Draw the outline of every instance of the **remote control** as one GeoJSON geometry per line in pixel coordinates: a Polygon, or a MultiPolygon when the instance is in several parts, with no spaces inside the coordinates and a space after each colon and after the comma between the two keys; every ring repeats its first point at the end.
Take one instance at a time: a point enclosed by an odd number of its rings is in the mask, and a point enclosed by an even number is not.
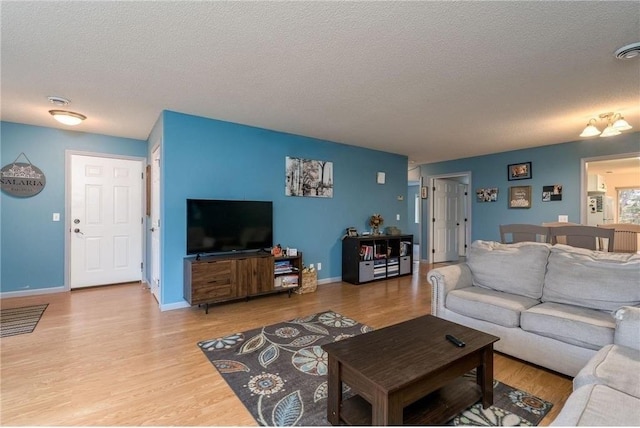
{"type": "Polygon", "coordinates": [[[465,343],[459,339],[454,336],[450,335],[446,335],[445,338],[452,343],[458,347],[464,347],[465,345],[465,343]]]}

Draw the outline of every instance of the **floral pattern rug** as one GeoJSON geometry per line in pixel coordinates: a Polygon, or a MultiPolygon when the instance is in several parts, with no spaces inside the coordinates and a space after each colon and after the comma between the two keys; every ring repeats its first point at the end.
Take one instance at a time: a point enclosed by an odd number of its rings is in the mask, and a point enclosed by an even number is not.
{"type": "MultiPolygon", "coordinates": [[[[326,418],[327,376],[328,368],[326,353],[322,350],[321,345],[371,331],[369,327],[333,311],[328,311],[276,324],[202,341],[197,344],[261,426],[330,426],[326,418]]],[[[550,403],[498,382],[494,382],[494,406],[484,410],[480,405],[472,406],[449,423],[456,425],[478,425],[501,426],[536,425],[552,407],[550,403]]],[[[351,394],[348,387],[344,385],[343,398],[348,398],[351,394]]]]}

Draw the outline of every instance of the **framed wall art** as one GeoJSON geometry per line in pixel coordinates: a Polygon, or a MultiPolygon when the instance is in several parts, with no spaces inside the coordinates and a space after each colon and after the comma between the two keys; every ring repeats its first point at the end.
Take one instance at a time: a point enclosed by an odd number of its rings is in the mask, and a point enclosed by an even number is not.
{"type": "Polygon", "coordinates": [[[542,199],[543,202],[556,201],[562,201],[562,185],[556,184],[557,185],[543,186],[542,199]]]}
{"type": "Polygon", "coordinates": [[[532,177],[532,163],[530,162],[521,163],[513,164],[508,165],[508,180],[510,181],[514,180],[531,179],[532,177]]]}
{"type": "Polygon", "coordinates": [[[514,186],[509,188],[509,208],[531,208],[531,198],[532,186],[514,186]]]}
{"type": "Polygon", "coordinates": [[[313,160],[291,157],[286,157],[285,162],[285,194],[289,196],[333,198],[333,163],[327,161],[313,160]]]}
{"type": "Polygon", "coordinates": [[[498,198],[498,188],[497,187],[493,188],[480,188],[476,190],[476,202],[496,202],[498,198]]]}

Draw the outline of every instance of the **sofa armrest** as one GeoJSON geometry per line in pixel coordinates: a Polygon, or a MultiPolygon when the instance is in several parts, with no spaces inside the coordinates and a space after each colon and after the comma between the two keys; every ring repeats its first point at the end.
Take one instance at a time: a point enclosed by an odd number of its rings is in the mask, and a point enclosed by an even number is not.
{"type": "Polygon", "coordinates": [[[635,349],[640,350],[640,307],[625,306],[619,309],[615,312],[616,326],[614,337],[614,344],[625,346],[635,349]]]}
{"type": "Polygon", "coordinates": [[[432,287],[431,314],[438,317],[444,309],[446,295],[452,290],[472,286],[472,277],[470,269],[466,263],[447,266],[430,270],[427,274],[427,279],[432,287]]]}

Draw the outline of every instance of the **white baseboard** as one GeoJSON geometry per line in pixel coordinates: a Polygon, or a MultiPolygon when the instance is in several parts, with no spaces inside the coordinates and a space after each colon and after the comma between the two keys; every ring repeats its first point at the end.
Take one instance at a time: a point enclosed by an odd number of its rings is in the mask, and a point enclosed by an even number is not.
{"type": "Polygon", "coordinates": [[[71,291],[62,286],[58,287],[53,287],[38,289],[31,289],[15,291],[5,292],[0,293],[0,299],[6,298],[23,297],[38,295],[51,294],[56,293],[67,292],[71,291]]]}

